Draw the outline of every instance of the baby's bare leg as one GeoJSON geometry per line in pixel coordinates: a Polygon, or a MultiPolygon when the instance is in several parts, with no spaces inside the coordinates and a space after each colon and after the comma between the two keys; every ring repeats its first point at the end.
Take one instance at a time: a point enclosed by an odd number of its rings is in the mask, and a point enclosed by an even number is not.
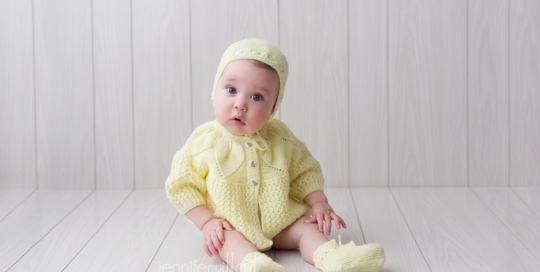
{"type": "Polygon", "coordinates": [[[320,246],[329,240],[326,235],[320,232],[317,224],[310,224],[303,222],[308,219],[308,217],[305,216],[300,218],[277,235],[273,240],[275,249],[294,249],[299,248],[302,256],[305,261],[313,265],[313,254],[317,249],[320,246]]]}
{"type": "Polygon", "coordinates": [[[220,258],[228,264],[234,271],[239,272],[240,265],[243,259],[247,254],[258,251],[255,246],[248,241],[240,232],[235,230],[231,231],[224,231],[225,237],[225,242],[222,249],[219,253],[220,253],[220,258]]]}

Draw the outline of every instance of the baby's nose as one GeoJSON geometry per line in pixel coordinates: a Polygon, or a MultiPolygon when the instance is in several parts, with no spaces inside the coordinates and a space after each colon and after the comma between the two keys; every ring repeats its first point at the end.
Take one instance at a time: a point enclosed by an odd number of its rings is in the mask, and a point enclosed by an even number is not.
{"type": "Polygon", "coordinates": [[[238,99],[237,99],[234,105],[234,108],[238,110],[245,111],[247,110],[246,104],[244,100],[245,99],[240,98],[238,99]]]}

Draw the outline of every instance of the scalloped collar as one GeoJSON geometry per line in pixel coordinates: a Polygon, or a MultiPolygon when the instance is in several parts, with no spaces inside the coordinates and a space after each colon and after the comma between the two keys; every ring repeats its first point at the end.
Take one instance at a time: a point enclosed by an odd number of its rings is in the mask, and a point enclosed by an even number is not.
{"type": "Polygon", "coordinates": [[[259,158],[274,169],[285,172],[287,169],[287,162],[285,152],[285,145],[283,137],[271,129],[268,122],[258,133],[241,136],[237,136],[230,133],[216,121],[215,125],[219,130],[220,134],[216,139],[214,146],[214,155],[220,171],[223,177],[228,177],[235,173],[246,161],[246,148],[256,148],[259,158]],[[251,147],[247,147],[247,142],[252,143],[251,147]]]}

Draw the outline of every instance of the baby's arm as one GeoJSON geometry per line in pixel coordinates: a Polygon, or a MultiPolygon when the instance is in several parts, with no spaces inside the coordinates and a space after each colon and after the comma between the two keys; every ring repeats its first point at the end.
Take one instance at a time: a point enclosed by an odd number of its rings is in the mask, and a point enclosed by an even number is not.
{"type": "Polygon", "coordinates": [[[342,227],[346,228],[346,225],[343,219],[333,211],[332,207],[329,205],[328,200],[326,196],[323,191],[318,190],[309,194],[304,198],[304,202],[311,207],[312,211],[312,217],[305,222],[308,223],[318,223],[319,231],[324,232],[324,225],[326,225],[326,235],[330,235],[331,229],[331,223],[333,219],[337,229],[339,229],[342,227]]]}
{"type": "Polygon", "coordinates": [[[225,238],[223,230],[233,230],[232,226],[226,220],[215,218],[211,212],[204,205],[200,205],[188,211],[185,215],[198,228],[202,231],[204,248],[207,254],[210,256],[214,255],[219,256],[219,252],[222,248],[225,241],[225,238]]]}

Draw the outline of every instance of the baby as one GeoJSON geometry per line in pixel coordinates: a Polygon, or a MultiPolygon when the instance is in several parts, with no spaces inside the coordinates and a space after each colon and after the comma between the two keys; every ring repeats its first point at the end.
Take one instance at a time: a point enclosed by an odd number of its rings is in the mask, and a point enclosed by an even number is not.
{"type": "Polygon", "coordinates": [[[344,245],[328,238],[333,220],[336,228],[347,228],[344,220],[333,211],[323,191],[323,176],[318,162],[313,158],[303,142],[296,138],[284,123],[273,118],[281,103],[288,74],[288,64],[286,58],[278,48],[263,39],[250,38],[233,43],[224,53],[215,76],[212,98],[216,120],[199,126],[192,134],[182,149],[174,156],[171,172],[166,182],[167,196],[181,214],[185,215],[202,232],[204,249],[208,255],[220,256],[235,271],[286,271],[283,267],[261,252],[271,248],[282,249],[299,249],[304,260],[323,271],[379,271],[386,260],[383,249],[379,244],[356,246],[354,242],[344,245]],[[311,207],[311,218],[305,215],[311,207]]]}

